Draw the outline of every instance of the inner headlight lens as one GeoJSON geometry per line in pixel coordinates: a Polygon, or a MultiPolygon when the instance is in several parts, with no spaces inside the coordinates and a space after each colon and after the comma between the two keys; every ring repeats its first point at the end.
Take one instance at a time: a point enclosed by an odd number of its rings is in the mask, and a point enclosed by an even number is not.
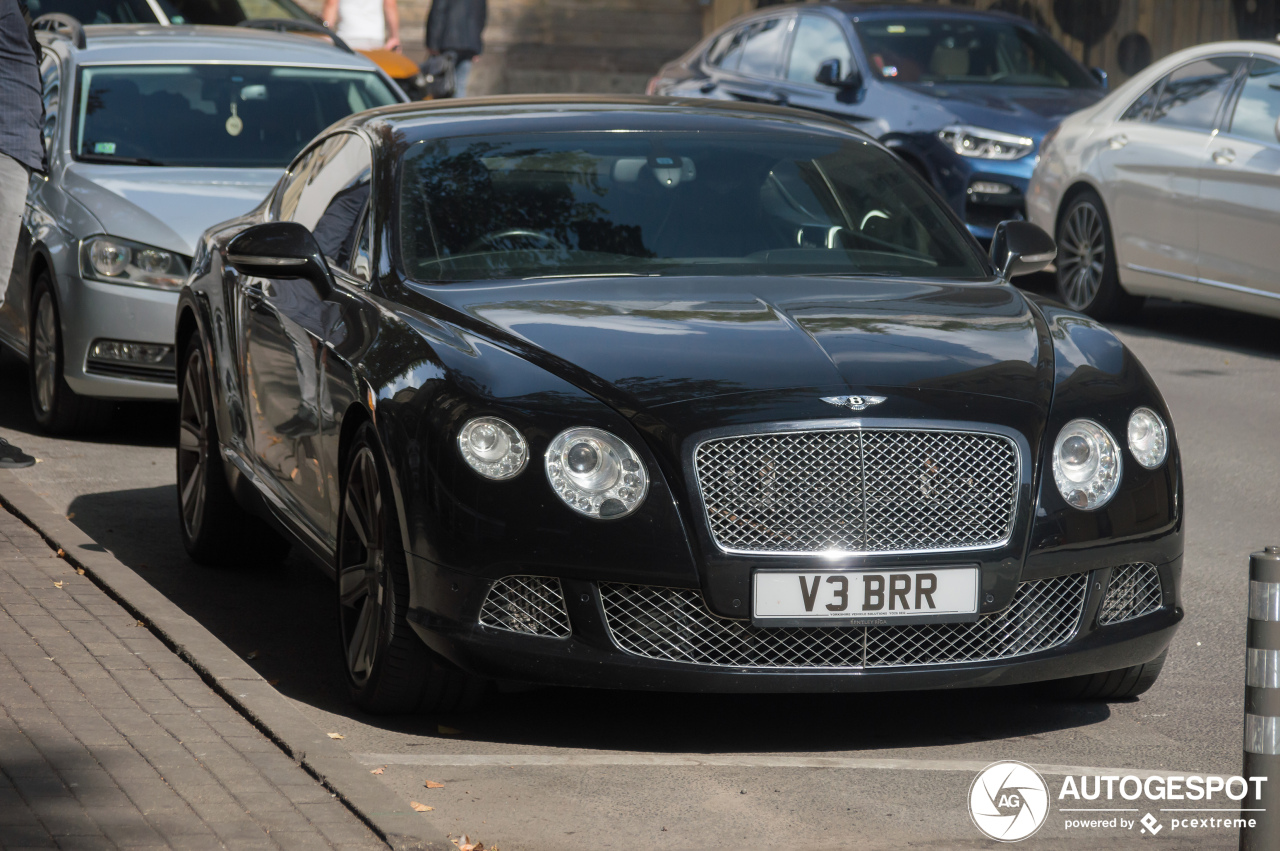
{"type": "Polygon", "coordinates": [[[1114,495],[1121,479],[1122,465],[1118,445],[1109,432],[1097,423],[1084,419],[1077,419],[1064,426],[1057,438],[1054,449],[1052,465],[1055,482],[1064,499],[1074,507],[1085,510],[1101,509],[1114,495]]]}
{"type": "Polygon", "coordinates": [[[493,417],[480,417],[468,421],[459,433],[458,440],[460,451],[469,466],[486,478],[497,480],[509,479],[519,474],[528,462],[528,446],[520,432],[504,420],[493,417]]]}
{"type": "Polygon", "coordinates": [[[1016,160],[1032,152],[1035,146],[1034,140],[1030,138],[988,129],[963,125],[951,125],[938,132],[938,137],[958,154],[965,157],[998,160],[1016,160]]]}
{"type": "Polygon", "coordinates": [[[176,253],[112,236],[100,235],[85,239],[81,246],[81,271],[84,277],[103,281],[164,289],[177,289],[181,287],[188,273],[188,259],[176,253]]]}
{"type": "Polygon", "coordinates": [[[583,515],[603,519],[619,518],[631,513],[641,504],[647,494],[648,478],[645,468],[638,455],[625,441],[603,430],[587,427],[578,427],[565,430],[552,441],[545,456],[546,472],[554,490],[566,504],[583,515]]]}
{"type": "Polygon", "coordinates": [[[1165,461],[1168,451],[1168,435],[1166,426],[1158,415],[1149,408],[1137,408],[1129,418],[1127,430],[1128,444],[1131,452],[1140,465],[1147,469],[1154,469],[1165,461]]]}

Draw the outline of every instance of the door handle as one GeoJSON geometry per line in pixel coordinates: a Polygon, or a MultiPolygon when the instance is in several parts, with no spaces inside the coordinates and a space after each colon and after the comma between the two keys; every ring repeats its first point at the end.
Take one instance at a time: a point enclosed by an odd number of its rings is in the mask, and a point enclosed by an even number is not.
{"type": "Polygon", "coordinates": [[[1223,148],[1216,151],[1211,155],[1214,162],[1220,165],[1224,165],[1231,164],[1235,159],[1236,155],[1233,149],[1229,148],[1223,148]]]}
{"type": "Polygon", "coordinates": [[[709,81],[700,86],[700,92],[703,94],[708,94],[715,90],[717,86],[717,83],[713,81],[709,81]]]}
{"type": "Polygon", "coordinates": [[[773,91],[770,102],[776,105],[784,106],[788,104],[789,100],[788,96],[785,92],[779,91],[773,91]]]}
{"type": "Polygon", "coordinates": [[[1129,140],[1126,134],[1121,133],[1113,136],[1108,140],[1108,144],[1111,149],[1116,150],[1120,149],[1127,145],[1129,140]]]}

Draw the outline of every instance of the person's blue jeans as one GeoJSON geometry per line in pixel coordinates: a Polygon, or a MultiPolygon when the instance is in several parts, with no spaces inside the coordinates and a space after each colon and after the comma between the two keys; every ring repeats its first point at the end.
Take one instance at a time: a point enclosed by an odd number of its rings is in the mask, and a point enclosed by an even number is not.
{"type": "Polygon", "coordinates": [[[472,66],[472,59],[465,59],[456,61],[455,70],[455,90],[454,97],[465,97],[472,66]]]}

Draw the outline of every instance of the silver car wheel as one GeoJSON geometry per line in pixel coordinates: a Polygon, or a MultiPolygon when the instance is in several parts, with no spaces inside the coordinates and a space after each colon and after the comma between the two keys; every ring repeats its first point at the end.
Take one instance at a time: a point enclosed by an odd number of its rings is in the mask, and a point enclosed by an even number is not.
{"type": "Polygon", "coordinates": [[[1068,305],[1075,310],[1084,310],[1095,300],[1102,284],[1106,260],[1106,242],[1103,221],[1093,204],[1085,201],[1072,208],[1063,224],[1058,241],[1058,277],[1062,293],[1068,305]]]}
{"type": "Polygon", "coordinates": [[[208,423],[210,415],[207,403],[209,396],[207,377],[203,358],[198,347],[193,347],[185,369],[179,408],[178,467],[180,503],[182,520],[189,540],[196,540],[202,524],[206,499],[209,461],[208,452],[208,423]]]}
{"type": "Polygon", "coordinates": [[[36,396],[37,403],[42,414],[50,412],[54,404],[58,374],[58,362],[57,319],[52,295],[45,291],[40,297],[35,314],[32,351],[36,396]]]}
{"type": "Polygon", "coordinates": [[[386,601],[386,584],[383,535],[383,503],[377,462],[370,448],[362,445],[352,460],[344,497],[339,544],[338,585],[341,625],[348,671],[352,681],[359,687],[367,682],[375,666],[386,601]]]}

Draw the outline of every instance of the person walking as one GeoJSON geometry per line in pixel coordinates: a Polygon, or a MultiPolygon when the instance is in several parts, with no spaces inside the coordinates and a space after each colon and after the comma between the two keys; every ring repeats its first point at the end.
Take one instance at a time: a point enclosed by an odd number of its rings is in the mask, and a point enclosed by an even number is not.
{"type": "MultiPolygon", "coordinates": [[[[39,67],[40,46],[35,38],[25,0],[0,0],[0,308],[4,303],[13,269],[31,171],[45,172],[45,157],[41,135],[43,116],[39,67]]],[[[36,460],[0,437],[0,469],[32,466],[36,460]]]]}
{"type": "Polygon", "coordinates": [[[430,53],[451,55],[454,61],[455,73],[455,97],[465,97],[473,60],[482,53],[482,32],[486,24],[487,12],[487,0],[433,0],[426,24],[426,45],[430,53]]]}
{"type": "Polygon", "coordinates": [[[325,0],[322,12],[323,23],[352,48],[358,50],[384,49],[394,51],[400,51],[399,18],[396,0],[325,0]]]}

